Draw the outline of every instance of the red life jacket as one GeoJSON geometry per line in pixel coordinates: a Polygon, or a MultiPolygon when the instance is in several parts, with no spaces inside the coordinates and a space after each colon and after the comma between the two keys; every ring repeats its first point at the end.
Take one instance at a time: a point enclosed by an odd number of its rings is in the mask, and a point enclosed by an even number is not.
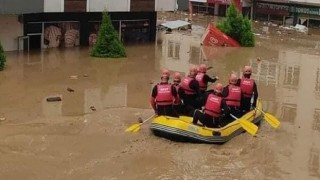
{"type": "Polygon", "coordinates": [[[210,94],[207,99],[205,106],[204,112],[209,115],[215,117],[220,117],[221,109],[221,107],[222,97],[220,97],[214,94],[210,94]]]}
{"type": "Polygon", "coordinates": [[[242,93],[244,97],[252,97],[253,93],[254,81],[253,79],[243,78],[241,78],[240,88],[241,88],[242,93]]]}
{"type": "Polygon", "coordinates": [[[185,94],[190,95],[196,94],[196,92],[192,89],[190,88],[190,84],[194,78],[192,78],[188,76],[189,77],[185,77],[182,82],[182,86],[181,86],[185,92],[185,94]]]}
{"type": "Polygon", "coordinates": [[[171,105],[173,104],[173,100],[174,98],[172,94],[172,85],[170,84],[158,84],[157,87],[157,92],[156,101],[157,105],[171,105]]]}
{"type": "Polygon", "coordinates": [[[229,93],[227,97],[225,98],[226,102],[227,105],[230,106],[240,107],[241,95],[241,88],[237,86],[230,84],[228,87],[229,93]]]}
{"type": "Polygon", "coordinates": [[[176,89],[177,93],[177,97],[174,102],[173,104],[176,105],[180,105],[181,103],[181,99],[178,93],[179,93],[180,85],[176,85],[174,86],[176,89]]]}
{"type": "Polygon", "coordinates": [[[203,73],[199,73],[196,75],[196,79],[199,83],[200,90],[204,91],[207,90],[207,83],[204,83],[203,79],[205,74],[203,73]]]}

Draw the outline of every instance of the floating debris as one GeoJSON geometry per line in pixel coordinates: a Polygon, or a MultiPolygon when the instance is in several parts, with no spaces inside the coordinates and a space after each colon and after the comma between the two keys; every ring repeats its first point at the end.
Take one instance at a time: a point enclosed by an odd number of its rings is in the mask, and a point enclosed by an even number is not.
{"type": "Polygon", "coordinates": [[[72,92],[76,91],[75,90],[70,88],[67,88],[67,91],[72,92]]]}
{"type": "Polygon", "coordinates": [[[71,77],[70,75],[70,79],[75,79],[73,80],[78,79],[78,76],[76,75],[72,75],[71,77]]]}
{"type": "Polygon", "coordinates": [[[94,106],[90,106],[90,108],[92,111],[96,111],[96,108],[94,106]]]}
{"type": "Polygon", "coordinates": [[[48,102],[62,101],[61,97],[50,97],[46,99],[48,102]]]}

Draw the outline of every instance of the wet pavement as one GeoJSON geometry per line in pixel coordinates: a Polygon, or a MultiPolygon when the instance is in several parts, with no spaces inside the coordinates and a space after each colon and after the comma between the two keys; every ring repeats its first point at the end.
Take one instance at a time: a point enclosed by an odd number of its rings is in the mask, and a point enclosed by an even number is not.
{"type": "Polygon", "coordinates": [[[0,117],[5,117],[6,121],[0,121],[0,179],[156,179],[320,179],[320,53],[319,45],[320,39],[316,33],[309,34],[285,33],[279,34],[276,27],[270,29],[270,33],[264,33],[260,25],[256,25],[255,32],[261,34],[256,36],[257,47],[253,48],[208,48],[200,47],[200,37],[204,29],[200,21],[191,32],[186,31],[170,34],[159,33],[156,43],[144,45],[127,46],[127,58],[115,60],[104,60],[88,57],[89,48],[73,48],[62,50],[53,49],[28,53],[8,52],[7,70],[0,72],[0,117]],[[178,143],[152,136],[147,122],[137,134],[124,133],[125,129],[140,118],[146,119],[153,113],[149,105],[149,98],[152,86],[159,80],[159,69],[164,67],[186,74],[190,64],[204,63],[213,67],[207,74],[220,76],[220,82],[225,84],[230,73],[239,73],[244,65],[252,65],[253,75],[257,82],[260,96],[263,101],[264,109],[280,119],[281,127],[275,130],[266,123],[261,124],[257,138],[244,133],[221,145],[178,143]],[[62,101],[46,102],[47,97],[61,97],[62,101]]]}

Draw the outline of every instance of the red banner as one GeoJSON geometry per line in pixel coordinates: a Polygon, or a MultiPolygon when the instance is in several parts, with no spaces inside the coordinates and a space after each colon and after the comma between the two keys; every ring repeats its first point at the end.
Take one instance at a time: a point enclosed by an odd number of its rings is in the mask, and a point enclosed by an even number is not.
{"type": "Polygon", "coordinates": [[[202,42],[203,46],[219,46],[236,47],[240,47],[240,44],[236,41],[222,32],[211,24],[208,24],[208,26],[203,36],[202,37],[202,42]]]}
{"type": "Polygon", "coordinates": [[[229,5],[233,2],[236,6],[240,13],[242,10],[242,5],[241,0],[207,0],[208,3],[211,4],[209,3],[214,4],[225,4],[229,5]]]}

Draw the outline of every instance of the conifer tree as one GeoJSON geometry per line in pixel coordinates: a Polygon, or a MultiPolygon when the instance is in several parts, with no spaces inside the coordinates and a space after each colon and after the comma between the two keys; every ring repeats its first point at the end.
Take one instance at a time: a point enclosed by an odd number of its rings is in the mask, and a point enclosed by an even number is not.
{"type": "Polygon", "coordinates": [[[0,71],[4,70],[6,59],[6,58],[3,48],[1,44],[1,41],[0,43],[0,71]]]}
{"type": "Polygon", "coordinates": [[[233,4],[228,8],[226,17],[222,22],[218,23],[217,28],[240,43],[242,45],[240,46],[249,47],[253,47],[255,43],[255,39],[253,34],[251,21],[246,17],[244,17],[237,11],[236,6],[233,4]]]}
{"type": "Polygon", "coordinates": [[[102,15],[102,23],[100,27],[98,35],[96,44],[93,47],[91,51],[91,56],[95,57],[108,58],[117,58],[126,57],[126,54],[124,46],[118,37],[118,34],[113,27],[111,19],[108,13],[105,10],[102,15]]]}

